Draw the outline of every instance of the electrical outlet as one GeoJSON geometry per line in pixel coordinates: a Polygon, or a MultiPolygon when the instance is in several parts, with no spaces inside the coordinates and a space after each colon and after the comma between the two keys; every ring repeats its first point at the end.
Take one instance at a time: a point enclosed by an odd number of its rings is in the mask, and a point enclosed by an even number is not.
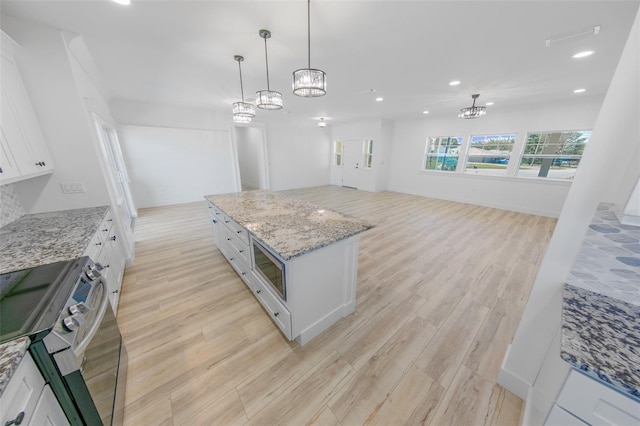
{"type": "Polygon", "coordinates": [[[60,183],[60,184],[63,194],[85,193],[87,191],[86,190],[83,183],[81,182],[68,182],[66,183],[60,183]]]}

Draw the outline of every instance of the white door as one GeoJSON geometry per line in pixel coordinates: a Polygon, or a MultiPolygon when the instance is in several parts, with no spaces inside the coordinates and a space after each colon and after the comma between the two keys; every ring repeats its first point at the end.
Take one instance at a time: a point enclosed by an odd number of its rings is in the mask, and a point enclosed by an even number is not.
{"type": "Polygon", "coordinates": [[[362,165],[362,140],[343,141],[343,153],[342,176],[342,186],[358,188],[359,178],[359,170],[362,165]]]}

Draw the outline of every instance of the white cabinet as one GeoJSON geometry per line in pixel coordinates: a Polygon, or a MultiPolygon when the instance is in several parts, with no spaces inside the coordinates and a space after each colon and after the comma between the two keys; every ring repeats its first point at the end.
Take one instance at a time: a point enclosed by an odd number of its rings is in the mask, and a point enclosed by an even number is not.
{"type": "Polygon", "coordinates": [[[101,275],[106,283],[109,294],[110,303],[115,314],[117,310],[124,271],[125,264],[125,260],[124,256],[113,220],[111,212],[108,212],[98,228],[83,255],[89,256],[94,262],[98,263],[102,266],[101,275]]]}
{"type": "Polygon", "coordinates": [[[0,185],[51,173],[53,169],[53,164],[42,132],[33,109],[12,52],[19,48],[11,38],[2,32],[2,47],[0,71],[1,89],[1,107],[0,128],[1,132],[0,185]]]}
{"type": "Polygon", "coordinates": [[[557,425],[562,424],[557,421],[559,414],[565,414],[557,410],[562,410],[580,420],[571,424],[608,425],[640,425],[640,402],[572,369],[559,395],[555,405],[547,419],[545,425],[557,425]]]}
{"type": "Polygon", "coordinates": [[[0,424],[4,425],[13,421],[20,424],[39,426],[48,424],[64,426],[69,424],[57,400],[44,380],[29,353],[26,353],[17,368],[2,395],[0,399],[0,424]]]}
{"type": "Polygon", "coordinates": [[[30,426],[61,426],[68,425],[69,423],[63,411],[53,393],[48,383],[44,388],[37,403],[30,422],[29,423],[30,426]]]}

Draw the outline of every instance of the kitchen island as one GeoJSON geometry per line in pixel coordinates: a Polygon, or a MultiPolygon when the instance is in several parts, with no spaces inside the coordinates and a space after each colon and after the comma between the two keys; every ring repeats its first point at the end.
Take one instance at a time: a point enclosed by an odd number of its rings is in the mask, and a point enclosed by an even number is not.
{"type": "Polygon", "coordinates": [[[289,341],[295,339],[303,345],[340,319],[352,313],[355,309],[358,255],[360,234],[374,226],[363,221],[270,191],[260,190],[226,194],[204,196],[208,203],[215,244],[265,309],[289,341]]]}

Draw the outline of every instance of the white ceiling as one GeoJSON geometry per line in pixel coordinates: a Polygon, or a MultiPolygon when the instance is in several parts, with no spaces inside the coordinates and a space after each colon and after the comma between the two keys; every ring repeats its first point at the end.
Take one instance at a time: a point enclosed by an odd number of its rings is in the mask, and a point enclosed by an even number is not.
{"type": "Polygon", "coordinates": [[[43,22],[82,35],[101,74],[109,98],[218,110],[230,113],[231,103],[240,99],[238,68],[232,56],[242,54],[245,96],[253,99],[256,90],[266,89],[264,43],[257,31],[264,27],[273,33],[268,42],[270,87],[283,93],[285,108],[279,111],[259,111],[256,120],[328,117],[333,123],[371,117],[389,118],[420,117],[425,109],[434,114],[456,114],[459,108],[470,105],[472,92],[481,94],[478,104],[493,101],[489,114],[526,104],[557,101],[578,96],[602,96],[607,89],[638,8],[640,1],[383,1],[315,0],[311,2],[311,67],[323,69],[328,75],[328,94],[321,98],[299,98],[291,93],[292,72],[307,65],[307,2],[303,0],[280,1],[132,0],[131,6],[122,6],[107,0],[60,1],[2,0],[2,14],[43,22]],[[600,25],[600,34],[576,37],[545,47],[545,39],[600,25]],[[579,60],[570,58],[573,53],[587,49],[597,51],[593,56],[579,60]],[[584,95],[573,94],[575,88],[586,88],[584,95]],[[463,83],[453,88],[448,82],[455,79],[463,83]],[[384,96],[384,102],[374,102],[376,96],[384,96]]]}

